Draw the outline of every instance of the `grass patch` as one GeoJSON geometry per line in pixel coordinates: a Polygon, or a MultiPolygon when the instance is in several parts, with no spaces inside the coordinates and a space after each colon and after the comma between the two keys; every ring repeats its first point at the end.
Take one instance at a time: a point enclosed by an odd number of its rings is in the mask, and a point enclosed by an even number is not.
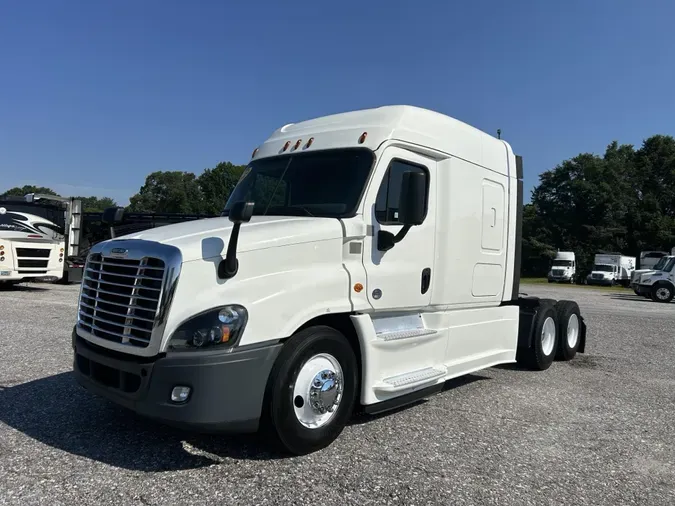
{"type": "MultiPolygon", "coordinates": [[[[582,288],[592,290],[615,291],[621,292],[632,291],[630,288],[625,288],[621,286],[610,286],[588,285],[584,285],[564,283],[551,283],[550,285],[563,288],[563,287],[574,288],[582,288]]],[[[536,285],[549,285],[548,278],[521,278],[521,284],[536,285]]]]}

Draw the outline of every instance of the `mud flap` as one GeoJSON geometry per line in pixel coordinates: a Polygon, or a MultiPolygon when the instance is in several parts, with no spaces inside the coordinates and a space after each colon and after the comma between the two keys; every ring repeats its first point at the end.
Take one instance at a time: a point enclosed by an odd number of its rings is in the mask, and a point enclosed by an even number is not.
{"type": "Polygon", "coordinates": [[[580,329],[580,343],[577,352],[580,353],[584,353],[585,351],[587,328],[584,317],[580,315],[580,324],[581,322],[580,329]]]}

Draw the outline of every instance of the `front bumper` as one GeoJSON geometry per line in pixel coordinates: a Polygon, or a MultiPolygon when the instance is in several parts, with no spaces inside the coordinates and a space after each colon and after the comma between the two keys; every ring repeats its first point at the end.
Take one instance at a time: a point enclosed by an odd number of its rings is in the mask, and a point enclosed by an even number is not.
{"type": "Polygon", "coordinates": [[[643,296],[652,294],[651,293],[652,285],[642,284],[638,284],[637,286],[636,284],[635,292],[639,295],[643,296]]]}
{"type": "Polygon", "coordinates": [[[32,271],[22,271],[21,274],[18,270],[0,266],[0,282],[7,281],[19,281],[24,279],[43,280],[47,281],[58,280],[63,276],[63,270],[32,271]]]}
{"type": "Polygon", "coordinates": [[[548,276],[548,280],[551,282],[564,282],[568,283],[572,280],[572,276],[548,276]]]}
{"type": "Polygon", "coordinates": [[[612,279],[601,279],[587,278],[587,284],[592,285],[608,286],[612,286],[614,284],[614,280],[612,279]]]}
{"type": "Polygon", "coordinates": [[[74,353],[74,373],[78,383],[91,392],[146,417],[177,427],[203,432],[255,432],[258,428],[265,390],[270,371],[282,345],[276,342],[271,345],[234,351],[230,353],[220,352],[178,352],[151,359],[126,355],[94,346],[78,336],[73,329],[72,338],[74,353]],[[173,403],[170,399],[171,390],[176,386],[188,386],[192,389],[188,400],[182,404],[173,403]]]}

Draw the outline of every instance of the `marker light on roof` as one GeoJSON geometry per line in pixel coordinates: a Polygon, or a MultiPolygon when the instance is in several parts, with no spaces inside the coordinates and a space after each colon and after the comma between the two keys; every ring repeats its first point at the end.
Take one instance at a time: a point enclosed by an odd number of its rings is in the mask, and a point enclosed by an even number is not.
{"type": "Polygon", "coordinates": [[[282,152],[285,152],[288,148],[290,145],[290,141],[287,141],[284,145],[282,149],[282,152]]]}
{"type": "Polygon", "coordinates": [[[364,142],[367,136],[367,132],[363,132],[359,138],[358,143],[361,144],[364,142]]]}
{"type": "Polygon", "coordinates": [[[260,148],[255,148],[253,152],[252,153],[251,158],[254,158],[256,155],[259,149],[260,148]]]}
{"type": "Polygon", "coordinates": [[[293,150],[297,150],[301,143],[301,139],[298,139],[293,148],[293,150]]]}
{"type": "Polygon", "coordinates": [[[307,142],[305,148],[305,149],[310,147],[314,140],[314,139],[312,136],[307,142]]]}

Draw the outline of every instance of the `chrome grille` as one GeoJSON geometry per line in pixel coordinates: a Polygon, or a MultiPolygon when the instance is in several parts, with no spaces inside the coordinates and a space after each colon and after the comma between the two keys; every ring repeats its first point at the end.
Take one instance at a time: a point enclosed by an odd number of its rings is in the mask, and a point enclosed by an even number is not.
{"type": "Polygon", "coordinates": [[[88,260],[82,283],[79,311],[78,326],[85,331],[97,337],[118,343],[145,348],[149,345],[159,307],[166,262],[158,258],[148,257],[136,260],[107,257],[95,252],[88,260]]]}

